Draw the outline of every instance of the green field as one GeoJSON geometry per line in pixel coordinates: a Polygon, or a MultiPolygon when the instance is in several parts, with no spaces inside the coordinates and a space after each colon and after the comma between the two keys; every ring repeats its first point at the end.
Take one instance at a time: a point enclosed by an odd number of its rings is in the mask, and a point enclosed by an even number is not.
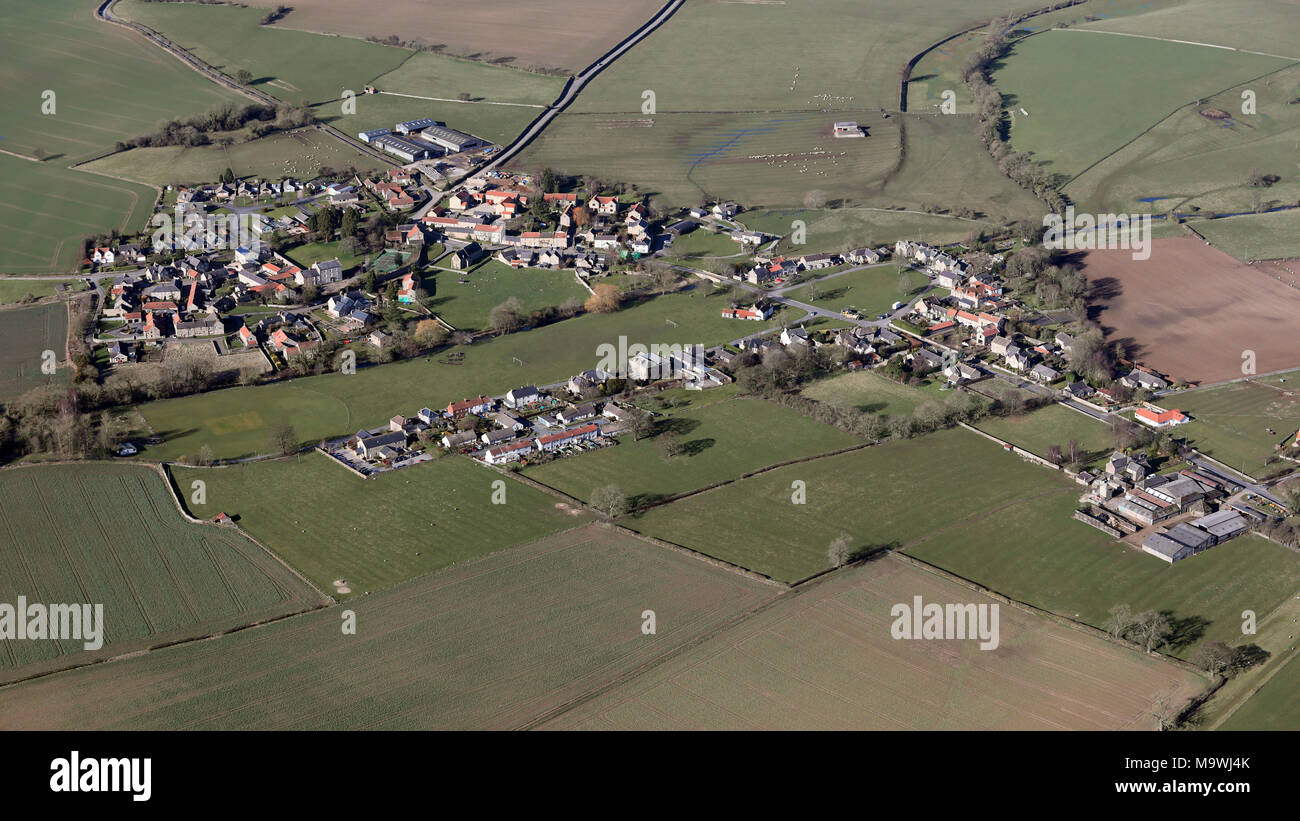
{"type": "Polygon", "coordinates": [[[208,641],[172,648],[31,682],[3,691],[0,728],[157,729],[511,729],[524,727],[682,647],[777,594],[773,588],[615,531],[595,527],[578,529],[413,581],[348,604],[356,616],[356,635],[343,635],[338,607],[208,641]],[[654,609],[657,632],[643,635],[641,613],[654,609]]]}
{"type": "Polygon", "coordinates": [[[67,286],[68,290],[74,292],[86,289],[85,283],[81,280],[68,280],[52,279],[30,280],[10,279],[0,278],[0,304],[18,303],[29,295],[38,298],[47,297],[61,292],[59,286],[67,286]]]}
{"type": "Polygon", "coordinates": [[[140,649],[166,641],[202,636],[322,604],[325,599],[250,541],[231,529],[183,522],[161,477],[144,466],[93,464],[24,467],[0,472],[0,588],[0,601],[15,603],[17,595],[39,603],[87,603],[103,605],[104,648],[86,651],[82,641],[0,641],[0,682],[140,649]]]}
{"type": "Polygon", "coordinates": [[[792,225],[796,220],[803,223],[807,242],[804,246],[792,247],[787,239],[778,248],[783,252],[842,252],[856,248],[890,245],[900,239],[924,239],[932,243],[944,244],[965,240],[972,230],[981,227],[985,223],[919,212],[866,208],[821,209],[791,208],[787,209],[758,209],[742,212],[738,218],[746,227],[778,236],[788,237],[794,229],[792,225]]]}
{"type": "Polygon", "coordinates": [[[271,425],[280,420],[292,420],[303,443],[343,435],[425,406],[434,407],[481,392],[494,396],[524,384],[552,384],[598,364],[602,343],[617,346],[622,335],[632,344],[715,345],[735,337],[735,321],[721,318],[721,309],[728,304],[726,294],[708,295],[700,288],[664,296],[612,314],[589,315],[463,347],[464,364],[455,364],[442,355],[358,370],[355,374],[337,373],[256,387],[226,389],[189,397],[147,403],[136,408],[166,443],[143,454],[149,459],[172,459],[195,454],[207,443],[219,459],[268,452],[267,438],[271,425]]]}
{"type": "Polygon", "coordinates": [[[922,273],[893,266],[865,268],[826,278],[785,292],[783,296],[827,310],[836,311],[852,306],[865,316],[869,317],[888,312],[895,301],[909,302],[929,285],[929,279],[922,273]]]}
{"type": "Polygon", "coordinates": [[[977,642],[960,640],[898,641],[891,636],[892,607],[920,595],[926,601],[992,605],[994,600],[896,556],[846,570],[806,591],[791,596],[645,674],[601,694],[542,726],[547,729],[690,730],[1048,730],[1154,729],[1151,706],[1163,694],[1179,705],[1206,688],[1205,678],[1024,610],[1000,604],[999,646],[981,651],[977,642]]]}
{"type": "MultiPolygon", "coordinates": [[[[803,388],[802,392],[805,396],[837,407],[854,408],[868,413],[907,416],[912,414],[920,404],[931,400],[943,400],[955,394],[951,392],[941,392],[939,382],[931,381],[921,385],[906,385],[868,370],[861,370],[836,375],[818,380],[803,388]]],[[[968,392],[968,396],[978,397],[980,395],[968,392]]]]}
{"type": "MultiPolygon", "coordinates": [[[[1293,61],[1201,46],[1148,39],[1056,30],[1017,41],[992,78],[1003,95],[1011,115],[1011,143],[1019,151],[1029,152],[1062,180],[1072,178],[1187,104],[1280,69],[1293,61]],[[1087,78],[1086,93],[1062,93],[1062,89],[1075,87],[1082,78],[1087,78]]],[[[1144,196],[1159,196],[1166,192],[1154,190],[1144,196]]]]}
{"type": "Polygon", "coordinates": [[[955,429],[774,470],[727,486],[652,509],[627,521],[629,528],[701,551],[782,581],[793,582],[828,568],[827,546],[842,533],[850,536],[854,549],[907,544],[950,527],[967,528],[967,522],[1040,491],[1053,478],[1045,469],[1026,465],[1019,458],[1000,454],[997,446],[968,431],[955,429]],[[796,480],[806,482],[806,504],[793,504],[791,487],[796,480]]]}
{"type": "Polygon", "coordinates": [[[82,259],[82,240],[87,236],[116,230],[130,232],[144,229],[158,194],[146,186],[66,169],[51,161],[37,164],[0,153],[0,228],[6,239],[0,246],[0,271],[7,273],[75,272],[82,259]]]}
{"type": "Polygon", "coordinates": [[[1176,435],[1187,439],[1201,451],[1249,475],[1258,476],[1266,469],[1265,460],[1272,456],[1277,445],[1292,441],[1300,425],[1300,397],[1291,394],[1300,388],[1300,371],[1188,392],[1165,400],[1165,406],[1177,407],[1192,417],[1192,421],[1175,429],[1176,435]]]}
{"type": "Polygon", "coordinates": [[[1295,48],[1294,30],[1295,14],[1289,3],[1276,0],[1234,0],[1230,4],[1214,0],[1177,0],[1155,6],[1147,2],[1142,14],[1086,23],[1085,27],[1090,29],[1196,41],[1242,49],[1276,53],[1300,59],[1300,55],[1295,48]]]}
{"type": "Polygon", "coordinates": [[[1233,731],[1285,730],[1294,731],[1300,724],[1300,699],[1295,698],[1300,689],[1300,657],[1294,657],[1282,668],[1249,700],[1218,728],[1233,731]]]}
{"type": "Polygon", "coordinates": [[[367,255],[364,251],[360,253],[348,253],[341,250],[342,239],[323,242],[311,242],[285,249],[284,255],[300,267],[309,267],[315,263],[338,258],[346,274],[363,263],[367,255]]]}
{"type": "Polygon", "coordinates": [[[438,270],[425,277],[423,286],[432,298],[432,310],[457,329],[476,331],[489,329],[491,310],[513,297],[518,299],[527,311],[559,306],[569,300],[584,302],[591,294],[576,281],[574,273],[570,270],[514,269],[495,260],[489,260],[466,272],[438,270]],[[467,284],[459,284],[462,279],[468,280],[467,284]]]}
{"type": "Polygon", "coordinates": [[[1185,657],[1200,641],[1233,641],[1240,638],[1241,612],[1246,609],[1266,614],[1300,587],[1300,555],[1254,535],[1243,536],[1172,566],[1070,518],[1077,504],[1080,487],[1053,477],[1043,468],[1024,467],[1038,472],[1046,496],[1030,499],[905,548],[906,553],[1019,600],[1102,628],[1112,605],[1129,604],[1135,612],[1151,609],[1168,613],[1175,626],[1173,653],[1185,657]]]}
{"type": "Polygon", "coordinates": [[[66,357],[68,309],[64,302],[53,302],[35,306],[8,309],[0,312],[0,401],[7,401],[42,385],[70,383],[72,377],[66,357]],[[45,351],[54,351],[57,371],[53,374],[42,373],[45,351]]]}
{"type": "Polygon", "coordinates": [[[1070,440],[1076,441],[1082,454],[1081,459],[1086,463],[1107,455],[1114,450],[1114,440],[1110,426],[1085,414],[1057,404],[1052,404],[1019,416],[989,417],[975,423],[976,428],[1045,458],[1050,446],[1059,445],[1064,453],[1070,440]]]}
{"type": "Polygon", "coordinates": [[[260,462],[219,469],[171,468],[193,514],[204,519],[222,512],[239,517],[237,523],[329,592],[336,580],[344,579],[355,597],[401,581],[515,545],[583,522],[576,514],[556,509],[555,498],[523,484],[507,479],[505,504],[492,504],[493,483],[503,477],[465,458],[451,457],[363,479],[319,452],[292,459],[260,462]],[[206,504],[194,504],[189,488],[195,479],[206,482],[206,504]]]}
{"type": "Polygon", "coordinates": [[[655,436],[636,441],[629,435],[621,437],[619,445],[557,460],[526,469],[526,476],[586,501],[594,488],[615,483],[631,497],[633,507],[723,481],[739,478],[743,474],[781,462],[861,444],[857,438],[770,402],[759,400],[735,399],[669,414],[657,420],[657,431],[676,433],[686,453],[673,459],[662,458],[655,436]]]}
{"type": "Polygon", "coordinates": [[[1300,210],[1288,210],[1281,212],[1197,221],[1192,225],[1214,245],[1225,252],[1243,261],[1300,258],[1300,210]]]}
{"type": "Polygon", "coordinates": [[[215,145],[192,147],[172,146],[152,148],[136,148],[89,163],[86,169],[161,186],[210,182],[218,179],[227,168],[233,170],[237,178],[252,177],[279,179],[286,177],[307,178],[314,177],[322,166],[338,170],[352,166],[364,174],[390,167],[318,130],[305,129],[292,133],[282,133],[226,147],[215,145]]]}

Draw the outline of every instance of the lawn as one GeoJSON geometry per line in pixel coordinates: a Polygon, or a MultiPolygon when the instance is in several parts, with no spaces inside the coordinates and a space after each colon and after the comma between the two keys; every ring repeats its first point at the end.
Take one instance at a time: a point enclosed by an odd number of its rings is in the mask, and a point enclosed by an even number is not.
{"type": "Polygon", "coordinates": [[[531,467],[524,471],[528,477],[586,501],[594,488],[614,483],[625,491],[634,507],[740,476],[766,466],[860,444],[860,439],[764,400],[734,399],[720,403],[670,413],[657,419],[656,435],[635,442],[633,435],[622,436],[618,445],[531,467]],[[667,459],[661,456],[658,435],[675,434],[685,451],[682,455],[667,459]]]}
{"type": "Polygon", "coordinates": [[[851,306],[868,318],[890,311],[894,302],[909,302],[929,285],[929,280],[924,274],[908,269],[890,265],[853,270],[786,291],[784,296],[828,310],[837,312],[851,306]]]}
{"type": "Polygon", "coordinates": [[[855,549],[908,544],[947,528],[965,528],[967,521],[1037,493],[1054,480],[1049,472],[1000,452],[997,446],[968,431],[956,429],[782,468],[650,510],[625,522],[633,529],[683,545],[785,582],[794,582],[828,568],[827,548],[839,535],[848,535],[855,549]],[[795,481],[805,482],[806,504],[794,503],[795,481]]]}
{"type": "Polygon", "coordinates": [[[457,329],[476,331],[489,329],[491,310],[514,296],[528,312],[549,307],[557,307],[571,300],[581,304],[589,297],[590,293],[577,282],[572,270],[517,269],[490,259],[467,272],[436,270],[425,277],[423,286],[432,298],[432,310],[457,329]]]}
{"type": "MultiPolygon", "coordinates": [[[[943,401],[954,393],[939,391],[941,381],[930,380],[922,385],[906,385],[868,370],[861,370],[836,375],[813,382],[801,390],[804,396],[838,407],[853,408],[869,413],[893,416],[910,416],[921,403],[931,400],[943,401]]],[[[968,392],[968,396],[981,399],[980,395],[968,392]]]]}
{"type": "Polygon", "coordinates": [[[0,682],[146,648],[165,641],[196,637],[315,606],[326,600],[257,546],[232,529],[183,522],[161,477],[149,468],[134,465],[93,463],[29,467],[0,472],[0,495],[6,502],[0,510],[0,600],[12,604],[20,594],[30,602],[103,604],[104,648],[86,651],[82,641],[0,641],[0,682]]]}
{"type": "Polygon", "coordinates": [[[1175,435],[1185,438],[1204,453],[1252,476],[1259,476],[1267,469],[1264,461],[1273,455],[1275,446],[1291,440],[1300,427],[1300,398],[1293,394],[1300,386],[1300,372],[1285,374],[1188,392],[1164,400],[1164,406],[1176,407],[1190,415],[1193,421],[1174,430],[1175,435]]]}
{"type": "Polygon", "coordinates": [[[41,385],[69,383],[71,378],[70,366],[66,359],[68,307],[64,302],[54,302],[35,306],[14,308],[0,311],[0,401],[10,400],[41,385]],[[42,369],[46,360],[45,351],[52,351],[57,368],[55,374],[45,374],[42,369]]]}
{"type": "Polygon", "coordinates": [[[702,288],[660,297],[612,314],[586,315],[544,327],[462,347],[463,363],[458,364],[442,354],[357,370],[355,374],[336,373],[256,387],[231,388],[193,396],[147,403],[136,408],[166,443],[143,454],[146,459],[172,459],[197,453],[207,443],[218,458],[231,458],[267,452],[270,426],[279,420],[291,420],[303,443],[351,433],[363,426],[377,426],[397,413],[411,413],[422,406],[437,407],[482,392],[494,396],[524,384],[552,384],[599,363],[601,344],[617,346],[622,336],[629,344],[714,345],[735,337],[735,321],[720,318],[727,301],[725,294],[707,295],[702,288]]]}
{"type": "Polygon", "coordinates": [[[252,177],[275,179],[290,177],[301,179],[314,177],[322,166],[338,170],[353,166],[364,174],[390,167],[317,129],[305,129],[291,133],[280,133],[226,147],[215,145],[192,147],[173,146],[153,148],[137,148],[109,156],[86,165],[87,169],[161,186],[210,182],[218,179],[227,168],[233,170],[237,178],[252,177]]]}
{"type": "Polygon", "coordinates": [[[1288,210],[1282,212],[1197,221],[1191,224],[1217,247],[1236,258],[1245,261],[1300,257],[1300,210],[1288,210]]]}
{"type": "Polygon", "coordinates": [[[774,596],[773,588],[604,527],[576,529],[413,581],[348,603],[356,618],[356,635],[341,635],[338,607],[207,641],[166,649],[20,685],[4,691],[0,728],[325,730],[512,729],[527,727],[589,693],[636,672],[774,596]],[[655,633],[643,634],[641,614],[651,608],[656,616],[655,633]]]}
{"type": "Polygon", "coordinates": [[[340,248],[342,239],[322,242],[312,242],[284,249],[284,255],[300,267],[309,267],[315,263],[338,258],[346,275],[361,264],[366,256],[366,252],[354,253],[348,253],[340,248]]]}
{"type": "Polygon", "coordinates": [[[1027,151],[1061,178],[1070,179],[1185,105],[1286,66],[1287,60],[1195,45],[1055,29],[1017,42],[992,77],[1008,106],[1012,110],[1011,143],[1019,151],[1027,151]],[[1061,89],[1074,86],[1082,76],[1088,78],[1086,93],[1061,94],[1061,89]]]}
{"type": "Polygon", "coordinates": [[[466,458],[449,457],[363,479],[318,451],[291,459],[259,462],[218,469],[172,467],[177,483],[187,495],[187,505],[195,516],[207,519],[222,511],[236,517],[240,525],[327,591],[334,591],[333,581],[345,579],[353,597],[582,523],[582,516],[558,509],[554,497],[511,479],[506,479],[505,504],[493,504],[494,483],[503,477],[466,458]],[[197,505],[188,494],[194,480],[206,482],[206,503],[197,505]]]}
{"type": "Polygon", "coordinates": [[[731,627],[642,676],[612,688],[543,725],[545,729],[688,730],[1154,730],[1151,713],[1158,698],[1171,695],[1178,705],[1205,690],[1207,680],[1173,665],[1005,604],[895,556],[845,570],[802,594],[789,596],[744,622],[731,627]],[[917,596],[928,602],[958,602],[999,608],[998,647],[982,651],[975,640],[898,641],[891,634],[892,608],[917,596]]]}
{"type": "Polygon", "coordinates": [[[1080,489],[1037,468],[1025,468],[1038,471],[1047,496],[1023,500],[1011,507],[905,547],[906,553],[1019,600],[1102,628],[1112,606],[1128,603],[1135,613],[1150,609],[1168,613],[1176,628],[1172,652],[1185,657],[1199,642],[1216,640],[1232,642],[1240,638],[1241,614],[1246,608],[1265,615],[1300,587],[1300,555],[1254,535],[1243,536],[1173,565],[1118,542],[1095,529],[1071,519],[1080,489]]]}
{"type": "Polygon", "coordinates": [[[1082,461],[1086,463],[1108,455],[1114,448],[1112,432],[1108,425],[1087,415],[1058,404],[1052,404],[1018,416],[988,417],[975,423],[976,428],[1045,458],[1050,446],[1059,445],[1064,453],[1072,440],[1078,443],[1082,461]]]}

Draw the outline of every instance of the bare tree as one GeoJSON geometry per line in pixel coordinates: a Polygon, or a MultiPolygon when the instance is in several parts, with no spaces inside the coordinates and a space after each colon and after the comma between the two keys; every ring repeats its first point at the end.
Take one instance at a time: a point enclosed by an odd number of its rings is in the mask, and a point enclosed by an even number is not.
{"type": "Polygon", "coordinates": [[[847,534],[841,534],[830,543],[827,553],[828,559],[832,567],[838,568],[844,566],[853,558],[852,542],[850,538],[847,534]]]}
{"type": "Polygon", "coordinates": [[[1226,674],[1236,657],[1236,650],[1220,641],[1211,641],[1200,645],[1189,655],[1189,661],[1199,667],[1216,676],[1226,674]]]}
{"type": "Polygon", "coordinates": [[[629,507],[627,496],[619,486],[611,484],[593,489],[590,505],[596,511],[609,518],[616,518],[626,513],[629,507]]]}
{"type": "Polygon", "coordinates": [[[1129,604],[1118,604],[1109,609],[1109,617],[1103,625],[1113,638],[1123,638],[1134,624],[1135,619],[1129,604]]]}
{"type": "Polygon", "coordinates": [[[1152,652],[1155,648],[1163,645],[1172,633],[1173,629],[1168,617],[1153,610],[1147,610],[1137,615],[1132,630],[1136,638],[1144,647],[1147,653],[1152,652]]]}
{"type": "Polygon", "coordinates": [[[684,451],[684,446],[679,437],[674,431],[666,431],[658,436],[655,440],[661,457],[666,461],[670,461],[682,455],[684,451]]]}
{"type": "Polygon", "coordinates": [[[269,444],[273,450],[283,455],[289,454],[296,450],[300,439],[292,425],[281,422],[272,427],[269,437],[269,444]]]}

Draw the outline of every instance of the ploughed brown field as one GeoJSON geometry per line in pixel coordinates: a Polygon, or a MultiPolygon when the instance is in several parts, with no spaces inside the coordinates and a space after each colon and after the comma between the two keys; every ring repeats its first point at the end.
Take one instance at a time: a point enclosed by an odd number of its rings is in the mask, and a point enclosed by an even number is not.
{"type": "MultiPolygon", "coordinates": [[[[427,0],[385,0],[380,4],[369,0],[295,0],[292,11],[276,24],[280,27],[363,38],[370,36],[382,38],[395,34],[403,40],[445,45],[447,54],[459,56],[479,55],[481,59],[515,58],[504,64],[522,68],[566,69],[575,72],[587,66],[645,22],[664,5],[665,0],[502,0],[491,3],[434,3],[427,0]]],[[[256,4],[270,7],[276,4],[259,0],[256,4]]]]}
{"type": "Polygon", "coordinates": [[[1242,377],[1243,351],[1255,351],[1258,374],[1300,367],[1300,348],[1294,344],[1295,319],[1300,313],[1300,289],[1286,283],[1291,277],[1279,276],[1275,266],[1247,265],[1193,237],[1154,239],[1149,260],[1133,260],[1129,250],[1097,250],[1084,253],[1081,267],[1090,284],[1089,310],[1105,329],[1109,340],[1125,340],[1135,361],[1168,375],[1195,383],[1210,383],[1242,377]]]}

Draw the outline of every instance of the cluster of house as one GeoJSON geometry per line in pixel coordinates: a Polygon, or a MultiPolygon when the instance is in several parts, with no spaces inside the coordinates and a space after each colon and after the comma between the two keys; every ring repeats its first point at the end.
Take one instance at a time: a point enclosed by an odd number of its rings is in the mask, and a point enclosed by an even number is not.
{"type": "Polygon", "coordinates": [[[446,127],[445,123],[427,117],[395,124],[393,128],[381,128],[360,132],[357,136],[361,141],[374,146],[408,163],[459,153],[488,145],[485,141],[471,135],[446,127]]]}
{"type": "Polygon", "coordinates": [[[843,264],[876,264],[889,256],[889,250],[885,248],[872,249],[860,248],[841,254],[829,252],[813,253],[795,257],[778,256],[774,257],[756,256],[754,265],[746,272],[735,274],[733,278],[742,279],[752,284],[766,286],[785,284],[795,279],[800,272],[821,270],[843,264]]]}
{"type": "Polygon", "coordinates": [[[365,178],[360,183],[385,205],[391,211],[399,211],[413,208],[424,195],[417,185],[420,172],[404,168],[393,168],[380,178],[365,178]]]}
{"type": "Polygon", "coordinates": [[[1144,551],[1172,563],[1222,543],[1248,530],[1252,520],[1262,519],[1263,515],[1243,504],[1225,504],[1216,511],[1209,512],[1210,503],[1235,493],[1240,487],[1219,476],[1193,469],[1184,469],[1174,474],[1155,474],[1144,457],[1114,452],[1102,473],[1081,472],[1075,479],[1088,486],[1082,501],[1101,507],[1100,521],[1106,526],[1128,534],[1184,516],[1191,518],[1147,536],[1141,545],[1144,551]]]}

